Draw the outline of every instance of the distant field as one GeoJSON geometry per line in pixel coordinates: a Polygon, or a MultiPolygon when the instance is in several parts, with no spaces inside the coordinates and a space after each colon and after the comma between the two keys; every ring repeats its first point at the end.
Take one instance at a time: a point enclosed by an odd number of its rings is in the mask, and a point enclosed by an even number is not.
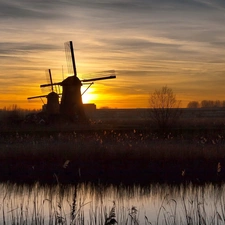
{"type": "MultiPolygon", "coordinates": [[[[49,125],[23,124],[25,116],[29,113],[35,113],[33,112],[16,110],[12,111],[2,110],[0,112],[0,132],[5,134],[16,131],[21,132],[38,132],[42,133],[71,131],[75,130],[79,131],[98,130],[139,130],[142,132],[153,132],[157,131],[157,125],[153,123],[149,117],[149,109],[98,109],[94,110],[87,110],[86,113],[90,121],[90,124],[71,124],[73,123],[61,124],[56,123],[49,125]]],[[[223,133],[225,129],[225,109],[221,108],[205,109],[191,109],[183,108],[181,117],[175,123],[170,126],[168,133],[172,132],[174,135],[179,134],[187,135],[204,134],[223,133]]]]}
{"type": "MultiPolygon", "coordinates": [[[[136,118],[143,119],[148,119],[149,117],[149,109],[145,108],[140,108],[142,109],[105,109],[87,110],[86,112],[89,117],[95,119],[103,119],[103,120],[111,118],[112,119],[138,119],[136,118]]],[[[183,108],[181,118],[224,118],[225,116],[225,108],[203,108],[193,109],[183,108]]]]}

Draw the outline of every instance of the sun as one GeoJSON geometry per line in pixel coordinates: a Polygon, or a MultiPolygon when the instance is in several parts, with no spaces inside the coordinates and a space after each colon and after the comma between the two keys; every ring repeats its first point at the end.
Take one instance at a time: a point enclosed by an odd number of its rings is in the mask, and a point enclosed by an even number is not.
{"type": "Polygon", "coordinates": [[[91,101],[91,94],[87,93],[84,93],[82,96],[82,100],[84,104],[92,102],[91,101]]]}
{"type": "Polygon", "coordinates": [[[81,87],[82,98],[82,102],[85,104],[90,103],[94,103],[97,98],[98,100],[98,96],[95,92],[95,88],[92,87],[87,90],[86,91],[86,87],[81,87]]]}

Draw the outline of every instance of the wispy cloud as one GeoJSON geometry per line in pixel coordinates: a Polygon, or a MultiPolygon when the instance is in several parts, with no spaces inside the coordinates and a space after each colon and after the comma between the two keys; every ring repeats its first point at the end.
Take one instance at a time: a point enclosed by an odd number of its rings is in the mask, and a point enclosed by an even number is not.
{"type": "MultiPolygon", "coordinates": [[[[179,98],[194,99],[203,94],[214,93],[221,98],[224,69],[225,57],[225,51],[223,47],[225,43],[225,32],[224,28],[225,20],[225,2],[221,0],[164,0],[160,1],[152,0],[78,0],[74,1],[66,0],[45,1],[39,0],[32,1],[24,0],[1,0],[0,5],[0,31],[1,35],[0,46],[0,85],[1,95],[14,94],[26,102],[26,94],[37,94],[41,92],[39,84],[45,81],[45,70],[51,68],[53,72],[54,79],[58,81],[62,79],[62,65],[66,76],[66,66],[63,42],[73,40],[78,74],[82,79],[97,75],[102,71],[115,70],[117,75],[116,80],[96,83],[96,88],[92,90],[93,94],[101,94],[102,99],[97,104],[107,103],[107,93],[115,97],[117,103],[121,102],[120,106],[131,99],[137,99],[141,96],[146,100],[150,91],[165,85],[170,86],[176,90],[179,98]]],[[[137,102],[131,100],[134,107],[137,102]]]]}

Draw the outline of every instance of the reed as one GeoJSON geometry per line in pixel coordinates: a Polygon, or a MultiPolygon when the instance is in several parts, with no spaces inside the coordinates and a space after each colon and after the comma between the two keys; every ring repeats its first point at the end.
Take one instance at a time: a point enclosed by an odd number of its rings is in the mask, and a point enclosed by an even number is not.
{"type": "Polygon", "coordinates": [[[207,181],[220,182],[225,180],[225,174],[224,170],[225,160],[225,131],[223,121],[219,118],[201,118],[197,119],[190,118],[178,122],[172,129],[164,133],[157,130],[149,124],[142,121],[131,121],[132,126],[125,121],[119,121],[115,124],[94,124],[82,126],[82,125],[26,126],[12,126],[0,128],[0,168],[2,172],[0,175],[0,181],[36,182],[52,183],[56,182],[55,175],[64,183],[74,183],[79,179],[83,181],[97,181],[99,180],[118,183],[123,182],[127,183],[140,182],[151,180],[155,182],[184,182],[188,181],[203,182],[207,181]]]}
{"type": "Polygon", "coordinates": [[[75,181],[79,178],[88,181],[90,177],[96,180],[101,179],[103,180],[110,176],[110,182],[116,181],[120,182],[126,178],[132,182],[139,179],[145,180],[159,178],[163,181],[171,179],[180,181],[186,179],[205,180],[204,174],[207,174],[209,180],[214,181],[223,180],[225,175],[223,170],[225,163],[225,136],[220,133],[210,137],[206,135],[202,136],[195,136],[191,139],[186,139],[182,136],[174,136],[171,132],[162,138],[155,133],[145,133],[134,130],[127,132],[109,130],[111,131],[104,131],[84,133],[80,132],[72,132],[64,133],[58,132],[48,135],[35,135],[15,133],[6,137],[0,135],[0,167],[3,172],[0,176],[1,180],[21,178],[19,179],[24,182],[29,181],[34,182],[43,180],[45,182],[56,182],[52,175],[56,174],[62,180],[75,181]]]}
{"type": "MultiPolygon", "coordinates": [[[[127,208],[124,199],[129,197],[134,202],[133,194],[142,201],[143,195],[140,194],[144,191],[140,187],[132,188],[124,187],[120,187],[120,193],[115,188],[115,195],[107,195],[106,192],[107,187],[103,185],[95,186],[90,185],[87,189],[82,183],[77,186],[65,186],[61,185],[49,186],[43,186],[38,183],[32,186],[24,186],[12,184],[1,185],[4,200],[0,207],[2,213],[0,217],[1,224],[29,224],[42,225],[47,224],[51,225],[55,224],[98,225],[111,225],[115,224],[128,225],[156,224],[157,225],[172,225],[182,224],[186,225],[195,224],[215,225],[224,223],[225,216],[224,211],[225,206],[224,199],[224,187],[220,188],[215,186],[209,186],[207,194],[204,186],[196,186],[190,185],[184,189],[181,187],[155,186],[156,193],[152,193],[153,196],[161,196],[162,199],[157,212],[154,218],[149,217],[149,208],[141,209],[133,205],[127,208]],[[170,192],[163,199],[160,192],[165,190],[170,192]],[[116,199],[108,203],[108,199],[112,197],[116,199]],[[120,194],[123,194],[123,198],[118,198],[120,194]],[[209,197],[213,198],[211,203],[209,197]],[[145,209],[145,213],[140,211],[145,209]],[[86,194],[89,192],[90,196],[86,194]],[[74,201],[76,206],[74,208],[74,201]]],[[[153,189],[153,185],[146,191],[148,192],[153,189]]],[[[108,187],[111,193],[112,187],[108,187]]]]}

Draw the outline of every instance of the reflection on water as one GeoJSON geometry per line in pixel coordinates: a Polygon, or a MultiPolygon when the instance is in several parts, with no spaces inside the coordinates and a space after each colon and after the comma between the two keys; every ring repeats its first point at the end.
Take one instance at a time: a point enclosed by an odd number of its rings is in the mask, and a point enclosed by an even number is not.
{"type": "Polygon", "coordinates": [[[210,184],[202,186],[195,186],[191,184],[184,186],[176,186],[157,184],[152,184],[147,187],[135,186],[126,187],[122,185],[120,186],[81,184],[74,186],[67,185],[45,186],[37,184],[31,186],[2,183],[0,186],[0,224],[83,224],[105,224],[106,217],[112,216],[120,224],[219,224],[223,222],[225,218],[225,201],[224,185],[217,186],[210,184]]]}

